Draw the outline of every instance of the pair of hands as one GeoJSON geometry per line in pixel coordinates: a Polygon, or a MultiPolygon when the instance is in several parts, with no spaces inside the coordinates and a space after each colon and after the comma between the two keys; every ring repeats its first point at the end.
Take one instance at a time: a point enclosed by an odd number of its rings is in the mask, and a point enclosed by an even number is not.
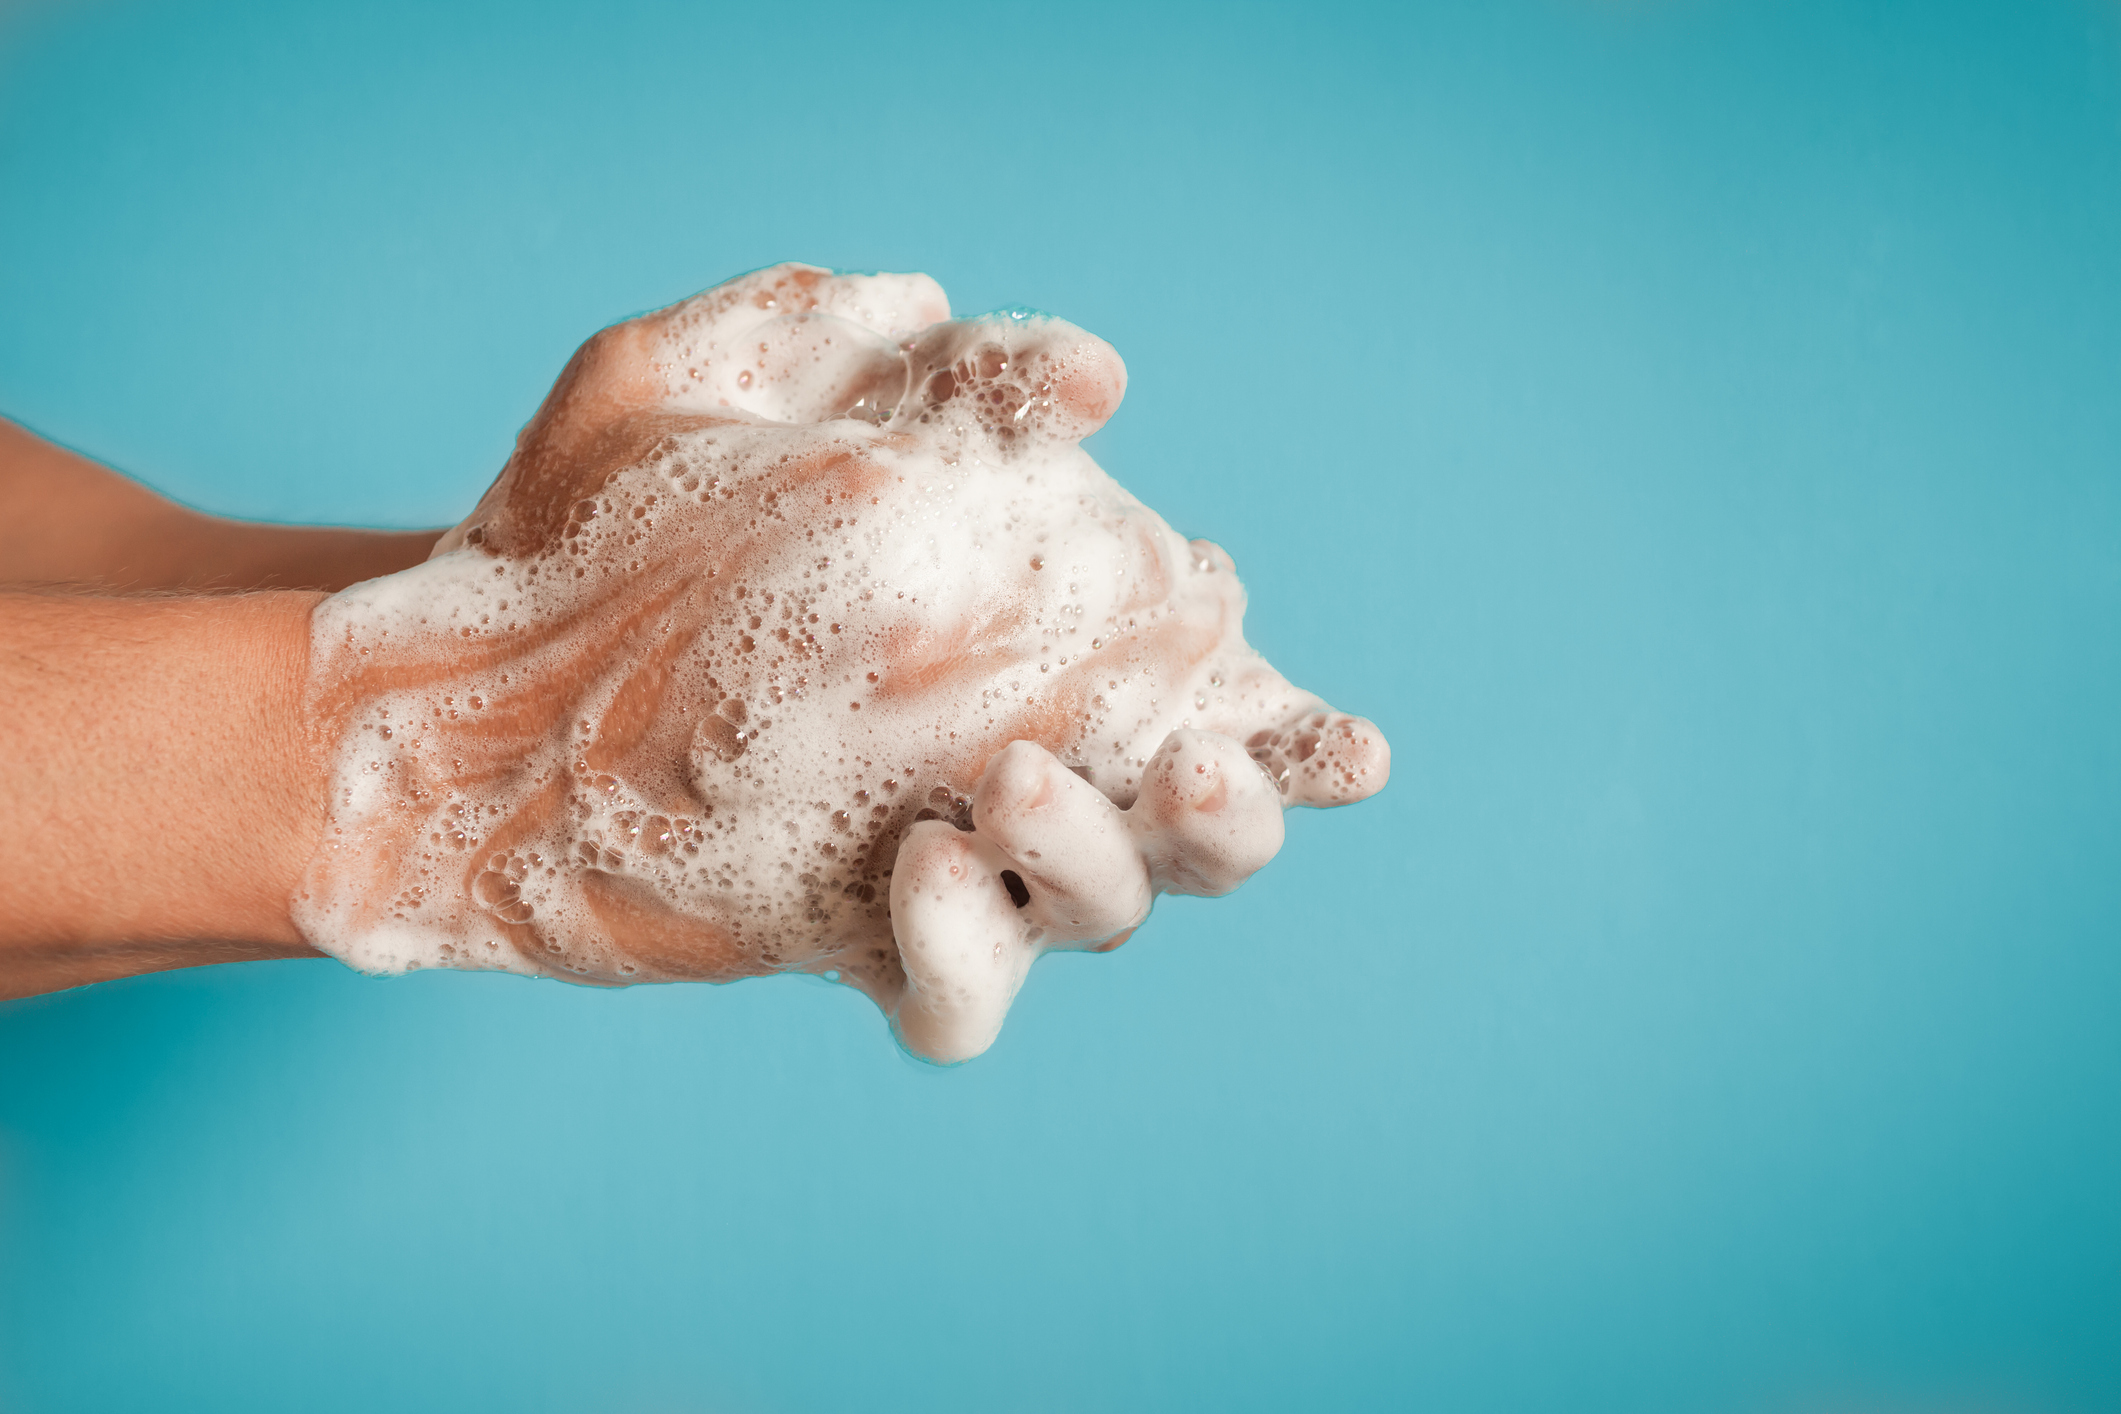
{"type": "Polygon", "coordinates": [[[354,586],[313,615],[310,713],[334,769],[324,841],[294,908],[310,942],[363,968],[488,967],[607,984],[809,971],[860,987],[883,1007],[909,1050],[949,1062],[984,1050],[1041,950],[1116,947],[1142,921],[1156,892],[1228,893],[1279,848],[1285,804],[1332,805],[1373,794],[1390,770],[1383,736],[1285,681],[1241,640],[1242,592],[1228,557],[1205,541],[1184,542],[1076,446],[1117,408],[1126,372],[1111,347],[1063,321],[1016,315],[951,321],[942,291],[924,276],[846,276],[788,264],[597,334],[573,358],[481,504],[418,568],[354,586]]]}

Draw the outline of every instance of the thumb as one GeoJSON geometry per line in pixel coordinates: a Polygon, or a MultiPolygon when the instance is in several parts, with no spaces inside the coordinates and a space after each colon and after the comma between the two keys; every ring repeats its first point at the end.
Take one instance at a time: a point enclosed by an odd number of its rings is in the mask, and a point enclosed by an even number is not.
{"type": "Polygon", "coordinates": [[[1073,443],[1099,429],[1117,408],[1127,386],[1125,365],[1111,345],[1068,322],[1044,316],[1007,313],[950,321],[924,331],[907,346],[908,391],[890,425],[907,431],[916,426],[984,437],[1004,448],[1038,435],[1073,443]]]}

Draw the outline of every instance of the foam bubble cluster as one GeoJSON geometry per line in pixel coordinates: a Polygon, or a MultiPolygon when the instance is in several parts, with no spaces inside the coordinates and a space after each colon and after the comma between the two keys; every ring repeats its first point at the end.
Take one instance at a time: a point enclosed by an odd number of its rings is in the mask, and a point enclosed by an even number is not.
{"type": "Polygon", "coordinates": [[[1107,476],[1076,444],[1117,407],[1126,375],[1110,346],[1061,320],[1010,314],[954,321],[926,276],[849,276],[782,265],[596,336],[572,361],[486,499],[422,567],[353,587],[318,607],[313,630],[312,715],[334,758],[327,836],[296,903],[297,923],[315,945],[368,972],[483,967],[608,985],[809,971],[860,987],[882,1005],[909,1049],[936,1060],[961,1060],[989,1046],[1032,961],[1045,949],[1114,947],[1144,920],[1156,892],[1227,893],[1279,848],[1282,806],[1357,800],[1383,785],[1390,761],[1381,735],[1285,682],[1241,638],[1244,595],[1228,556],[1205,541],[1185,541],[1107,476]]]}

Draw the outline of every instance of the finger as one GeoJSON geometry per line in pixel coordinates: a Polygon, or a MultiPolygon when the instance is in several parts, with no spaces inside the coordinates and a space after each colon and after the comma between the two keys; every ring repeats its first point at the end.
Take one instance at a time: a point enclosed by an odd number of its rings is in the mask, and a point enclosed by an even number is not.
{"type": "Polygon", "coordinates": [[[1390,775],[1390,748],[1380,730],[1365,719],[1321,708],[1302,713],[1279,728],[1257,732],[1246,743],[1250,756],[1264,767],[1287,804],[1324,807],[1362,800],[1382,789],[1390,775]]]}
{"type": "Polygon", "coordinates": [[[538,550],[557,536],[570,505],[602,482],[611,470],[659,434],[636,416],[663,403],[667,392],[651,358],[651,338],[637,321],[600,330],[577,349],[535,414],[520,433],[508,462],[469,516],[437,541],[433,557],[474,544],[501,555],[522,555],[538,550]]]}
{"type": "Polygon", "coordinates": [[[1038,315],[996,314],[938,324],[918,336],[907,349],[910,379],[906,397],[890,424],[895,428],[926,427],[979,433],[1004,446],[1031,433],[1076,442],[1101,427],[1120,403],[1126,384],[1125,365],[1110,344],[1065,321],[1038,315]]]}
{"type": "Polygon", "coordinates": [[[602,330],[583,345],[546,402],[548,410],[569,409],[574,419],[618,416],[661,399],[686,408],[740,407],[778,378],[813,384],[825,382],[811,365],[822,362],[851,369],[881,363],[897,366],[899,342],[948,317],[948,300],[933,279],[921,274],[844,274],[792,263],[752,272],[670,307],[602,330]]]}
{"type": "Polygon", "coordinates": [[[834,273],[818,281],[812,292],[816,310],[854,323],[899,343],[934,324],[950,319],[947,295],[936,281],[924,273],[834,273]]]}
{"type": "Polygon", "coordinates": [[[790,261],[742,275],[648,317],[683,344],[695,340],[725,347],[749,328],[784,315],[823,314],[851,322],[896,343],[950,317],[947,298],[935,280],[921,273],[842,273],[790,261]]]}
{"type": "Polygon", "coordinates": [[[1157,889],[1166,892],[1212,896],[1229,893],[1277,854],[1284,837],[1281,797],[1271,782],[1234,738],[1183,728],[1168,736],[1146,768],[1141,793],[1125,815],[1157,889]]]}
{"type": "Polygon", "coordinates": [[[742,276],[669,308],[603,329],[582,343],[521,435],[511,459],[471,516],[436,543],[436,555],[477,542],[500,554],[527,554],[557,534],[566,509],[612,468],[641,454],[667,430],[641,414],[659,410],[722,416],[750,414],[778,421],[817,421],[855,414],[880,423],[897,406],[906,383],[898,341],[948,316],[947,298],[927,275],[848,275],[788,263],[742,276]]]}
{"type": "Polygon", "coordinates": [[[1036,941],[1048,946],[1099,943],[1138,925],[1147,917],[1153,898],[1149,874],[1125,818],[1100,791],[1067,769],[1051,752],[1029,741],[1016,741],[989,763],[974,797],[972,817],[979,835],[1010,857],[1016,882],[1005,873],[1000,877],[1016,907],[1039,932],[1036,941]]]}
{"type": "Polygon", "coordinates": [[[526,433],[526,439],[565,445],[569,455],[587,433],[658,403],[683,411],[747,411],[779,421],[815,421],[838,416],[867,394],[871,420],[880,421],[894,408],[905,383],[899,341],[948,316],[948,301],[934,280],[919,274],[842,275],[815,267],[787,264],[744,275],[679,304],[599,331],[580,347],[526,433]],[[897,383],[881,396],[870,385],[895,379],[897,383]]]}
{"type": "MultiPolygon", "coordinates": [[[[1383,788],[1390,774],[1390,749],[1381,731],[1370,721],[1329,709],[1318,697],[1295,686],[1255,653],[1246,652],[1237,662],[1225,657],[1208,664],[1204,652],[1193,660],[1204,664],[1188,690],[1203,715],[1192,720],[1198,725],[1243,739],[1253,759],[1265,767],[1287,805],[1331,806],[1363,799],[1383,788]]],[[[1222,626],[1243,618],[1244,593],[1229,554],[1209,540],[1188,541],[1192,575],[1184,578],[1183,592],[1192,595],[1194,622],[1208,628],[1204,636],[1213,644],[1222,641],[1222,626]]]]}
{"type": "Polygon", "coordinates": [[[690,362],[672,375],[671,406],[723,415],[735,411],[786,423],[817,423],[850,416],[878,424],[890,417],[902,398],[907,379],[905,358],[893,340],[852,322],[822,313],[783,315],[748,328],[730,349],[690,362]]]}
{"type": "Polygon", "coordinates": [[[899,341],[948,317],[947,300],[934,280],[919,274],[844,274],[792,263],[752,272],[646,319],[657,328],[657,355],[667,397],[675,407],[712,413],[734,409],[777,421],[814,422],[855,414],[879,423],[890,415],[906,385],[899,341]]]}
{"type": "Polygon", "coordinates": [[[899,845],[891,885],[891,923],[905,974],[905,984],[892,1015],[893,1026],[908,1051],[946,1065],[974,1057],[990,1047],[1037,952],[999,875],[1009,861],[990,844],[941,820],[914,824],[899,845]]]}

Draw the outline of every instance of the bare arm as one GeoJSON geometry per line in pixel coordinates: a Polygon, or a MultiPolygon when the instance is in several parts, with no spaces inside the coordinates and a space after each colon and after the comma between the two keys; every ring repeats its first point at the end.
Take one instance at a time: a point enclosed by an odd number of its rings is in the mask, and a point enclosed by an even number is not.
{"type": "Polygon", "coordinates": [[[322,780],[302,728],[301,696],[309,654],[309,614],[320,595],[294,592],[134,599],[0,592],[0,832],[0,997],[24,996],[134,974],[215,962],[311,955],[289,920],[289,902],[322,829],[322,780]]]}
{"type": "Polygon", "coordinates": [[[411,566],[424,558],[439,533],[270,525],[209,516],[176,504],[102,465],[42,439],[16,423],[0,417],[0,584],[66,586],[104,592],[200,591],[240,589],[335,589],[411,566]]]}
{"type": "Polygon", "coordinates": [[[290,923],[287,906],[321,829],[321,777],[310,756],[300,708],[309,650],[309,614],[320,593],[419,563],[436,535],[248,523],[200,514],[0,417],[0,703],[0,860],[0,997],[16,997],[168,968],[270,957],[314,956],[290,923]]]}
{"type": "Polygon", "coordinates": [[[1015,313],[955,321],[933,280],[774,266],[593,336],[570,363],[480,506],[444,538],[242,525],[188,512],[13,427],[0,430],[0,578],[164,591],[163,595],[0,593],[0,997],[153,970],[323,951],[370,972],[461,966],[616,985],[810,971],[865,990],[914,1053],[950,1063],[985,1051],[1033,962],[1047,950],[1118,947],[1163,893],[1225,895],[1276,853],[1287,806],[1348,804],[1385,785],[1390,754],[1381,732],[1288,682],[1242,639],[1243,591],[1227,554],[1179,534],[1111,481],[1077,444],[1118,406],[1126,372],[1112,347],[1064,321],[1015,313]]]}

